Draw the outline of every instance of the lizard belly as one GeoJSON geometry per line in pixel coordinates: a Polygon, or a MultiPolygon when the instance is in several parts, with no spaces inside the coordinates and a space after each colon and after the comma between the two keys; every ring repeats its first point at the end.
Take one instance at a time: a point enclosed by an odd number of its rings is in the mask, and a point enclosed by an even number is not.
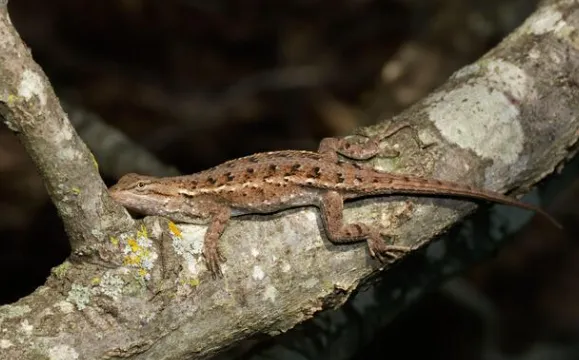
{"type": "Polygon", "coordinates": [[[230,216],[240,216],[250,214],[263,214],[274,213],[283,210],[296,207],[313,206],[318,206],[319,193],[315,189],[307,190],[302,188],[297,191],[289,191],[265,192],[260,196],[255,196],[250,199],[245,199],[242,201],[236,201],[233,199],[228,199],[232,211],[230,216]]]}

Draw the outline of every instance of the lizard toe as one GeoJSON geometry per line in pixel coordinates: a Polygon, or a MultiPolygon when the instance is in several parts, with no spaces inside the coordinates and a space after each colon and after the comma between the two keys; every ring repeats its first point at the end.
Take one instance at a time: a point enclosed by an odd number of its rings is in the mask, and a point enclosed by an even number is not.
{"type": "Polygon", "coordinates": [[[222,263],[227,261],[227,258],[221,253],[222,252],[218,250],[217,254],[219,262],[221,262],[222,263]]]}
{"type": "Polygon", "coordinates": [[[220,266],[218,262],[217,261],[207,262],[208,271],[209,270],[213,278],[215,279],[223,277],[223,274],[220,266]]]}
{"type": "Polygon", "coordinates": [[[410,248],[402,246],[393,245],[385,244],[381,239],[370,238],[368,241],[368,246],[371,256],[376,259],[383,263],[391,262],[397,258],[402,254],[409,252],[410,248]]]}
{"type": "Polygon", "coordinates": [[[224,276],[221,270],[220,264],[222,257],[217,249],[212,250],[214,251],[203,250],[203,255],[207,269],[212,274],[213,278],[216,278],[224,276]]]}

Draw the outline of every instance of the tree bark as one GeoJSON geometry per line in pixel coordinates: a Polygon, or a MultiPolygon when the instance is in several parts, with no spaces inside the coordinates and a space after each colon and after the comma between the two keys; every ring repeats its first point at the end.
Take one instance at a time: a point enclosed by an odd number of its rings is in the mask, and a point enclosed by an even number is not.
{"type": "MultiPolygon", "coordinates": [[[[70,260],[53,270],[45,285],[13,304],[0,307],[0,359],[58,358],[85,359],[104,358],[165,359],[206,358],[228,345],[257,334],[274,335],[289,329],[323,309],[342,305],[361,282],[380,270],[378,264],[370,259],[364,244],[337,247],[325,239],[316,209],[310,208],[283,212],[274,216],[258,216],[231,221],[222,238],[221,247],[228,260],[223,266],[224,279],[213,280],[202,264],[200,250],[205,226],[170,226],[160,218],[148,218],[143,222],[134,222],[122,208],[110,200],[98,173],[96,163],[70,124],[47,79],[11,25],[5,6],[0,9],[0,113],[8,127],[21,139],[39,169],[68,232],[73,250],[70,260]]],[[[394,159],[378,158],[371,163],[381,170],[419,175],[463,182],[498,191],[525,189],[549,174],[567,158],[579,134],[579,48],[576,41],[579,28],[579,1],[553,1],[545,3],[520,27],[484,57],[454,74],[447,83],[423,100],[391,120],[410,122],[416,132],[405,129],[386,142],[396,145],[401,154],[394,159]]],[[[400,266],[384,270],[392,294],[386,305],[392,315],[445,276],[466,267],[480,246],[445,241],[425,245],[475,207],[470,202],[442,199],[392,197],[357,202],[348,207],[345,219],[379,223],[390,231],[401,245],[422,247],[422,261],[400,261],[400,266]]],[[[372,133],[387,125],[383,122],[366,131],[372,133]]]]}

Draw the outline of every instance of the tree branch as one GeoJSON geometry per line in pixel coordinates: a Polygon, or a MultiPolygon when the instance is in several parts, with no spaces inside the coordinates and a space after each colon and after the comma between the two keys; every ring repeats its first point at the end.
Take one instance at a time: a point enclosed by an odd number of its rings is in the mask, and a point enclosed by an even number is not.
{"type": "MultiPolygon", "coordinates": [[[[79,250],[87,247],[76,245],[76,262],[57,267],[45,285],[33,294],[12,305],[0,307],[2,354],[10,358],[33,358],[66,354],[83,360],[107,356],[158,359],[205,358],[221,348],[256,334],[277,334],[310,317],[320,309],[341,305],[363,280],[376,271],[379,265],[369,259],[365,245],[335,246],[323,238],[317,212],[313,208],[284,212],[277,216],[249,218],[231,221],[220,243],[228,261],[223,265],[224,279],[212,280],[201,264],[199,252],[205,227],[197,226],[170,227],[158,217],[145,219],[146,228],[134,227],[119,208],[109,200],[86,147],[78,140],[40,68],[35,64],[8,20],[5,7],[0,12],[0,112],[8,125],[21,138],[40,169],[74,244],[90,244],[91,258],[79,250]],[[121,225],[125,233],[109,238],[121,225]]],[[[579,133],[579,117],[577,113],[579,52],[573,42],[579,26],[574,20],[579,10],[579,3],[571,1],[547,2],[505,41],[474,64],[461,69],[433,94],[394,119],[412,122],[422,143],[435,144],[425,149],[416,144],[411,132],[404,130],[393,138],[402,154],[396,159],[376,159],[373,165],[384,170],[469,182],[495,191],[527,187],[551,172],[567,156],[579,133]]],[[[426,243],[474,208],[469,202],[448,200],[394,198],[364,201],[348,208],[345,218],[387,224],[400,243],[411,246],[426,243]]],[[[387,285],[391,290],[390,311],[393,315],[447,272],[444,260],[456,258],[451,272],[466,266],[476,247],[448,242],[427,248],[423,262],[402,261],[398,267],[387,270],[387,285]],[[440,277],[429,276],[435,270],[440,277]]]]}
{"type": "Polygon", "coordinates": [[[1,53],[0,72],[0,114],[9,128],[18,135],[37,167],[46,185],[48,192],[64,223],[73,250],[79,251],[107,238],[107,230],[112,226],[125,226],[131,223],[125,212],[105,195],[106,189],[99,175],[96,162],[87,147],[77,135],[62,109],[48,80],[42,70],[33,60],[29,51],[11,24],[5,5],[0,10],[0,49],[1,53]]]}

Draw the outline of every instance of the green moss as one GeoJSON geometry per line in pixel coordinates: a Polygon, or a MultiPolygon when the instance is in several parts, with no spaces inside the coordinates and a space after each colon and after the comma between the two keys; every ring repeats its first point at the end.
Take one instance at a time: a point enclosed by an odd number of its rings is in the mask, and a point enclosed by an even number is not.
{"type": "Polygon", "coordinates": [[[94,166],[97,171],[99,170],[99,166],[97,161],[93,153],[91,151],[90,156],[91,158],[94,166]]]}
{"type": "Polygon", "coordinates": [[[65,276],[71,266],[70,262],[66,261],[61,264],[53,268],[52,268],[51,272],[56,278],[61,279],[65,276]]]}

